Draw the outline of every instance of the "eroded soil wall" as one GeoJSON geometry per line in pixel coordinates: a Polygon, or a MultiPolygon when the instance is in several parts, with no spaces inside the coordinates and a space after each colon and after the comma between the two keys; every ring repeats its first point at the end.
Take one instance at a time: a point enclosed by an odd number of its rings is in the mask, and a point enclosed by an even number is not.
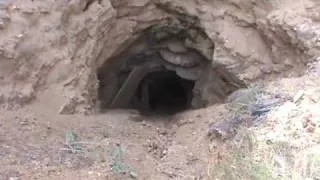
{"type": "MultiPolygon", "coordinates": [[[[58,1],[42,0],[27,1],[13,0],[1,4],[0,63],[0,102],[3,108],[14,109],[35,101],[50,102],[51,106],[63,113],[92,112],[96,110],[98,85],[97,76],[97,70],[109,59],[125,49],[147,28],[164,20],[169,17],[196,17],[199,21],[198,25],[205,33],[214,45],[214,51],[209,59],[213,61],[213,65],[220,64],[239,79],[249,84],[262,79],[267,80],[277,77],[301,75],[307,63],[319,57],[320,17],[319,5],[312,1],[296,1],[292,0],[280,1],[253,1],[241,0],[216,1],[193,0],[169,1],[127,0],[117,1],[109,0],[93,1],[89,4],[83,0],[58,1]]],[[[214,76],[207,78],[214,82],[214,76]]],[[[201,46],[199,49],[206,50],[201,46]]]]}

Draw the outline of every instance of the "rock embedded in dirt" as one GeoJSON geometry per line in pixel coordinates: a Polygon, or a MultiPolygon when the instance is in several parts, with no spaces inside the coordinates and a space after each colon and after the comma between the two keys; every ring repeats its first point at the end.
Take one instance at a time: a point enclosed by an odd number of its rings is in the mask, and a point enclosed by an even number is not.
{"type": "Polygon", "coordinates": [[[178,41],[169,41],[167,45],[168,48],[171,52],[176,53],[186,53],[187,51],[187,49],[184,45],[184,44],[178,41]]]}
{"type": "Polygon", "coordinates": [[[222,140],[226,140],[231,138],[235,136],[237,132],[237,130],[240,126],[242,124],[242,120],[236,117],[229,120],[227,120],[215,123],[212,123],[209,125],[208,136],[212,136],[218,138],[222,140]]]}
{"type": "Polygon", "coordinates": [[[194,67],[198,65],[202,58],[196,53],[192,52],[187,53],[183,54],[179,53],[173,53],[167,50],[163,49],[164,50],[160,50],[160,54],[162,58],[166,61],[175,65],[183,67],[188,68],[194,67]]]}
{"type": "Polygon", "coordinates": [[[138,178],[138,174],[135,172],[134,171],[130,171],[130,177],[135,179],[138,178]]]}
{"type": "Polygon", "coordinates": [[[0,29],[3,29],[7,27],[10,21],[10,18],[8,14],[3,11],[0,10],[0,29]]]}
{"type": "Polygon", "coordinates": [[[9,179],[7,180],[20,180],[20,178],[18,177],[9,177],[9,179]]]}

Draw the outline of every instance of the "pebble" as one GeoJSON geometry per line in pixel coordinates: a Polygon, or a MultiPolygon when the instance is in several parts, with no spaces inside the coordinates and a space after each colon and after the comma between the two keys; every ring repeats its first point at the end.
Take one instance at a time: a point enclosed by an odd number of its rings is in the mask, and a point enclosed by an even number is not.
{"type": "Polygon", "coordinates": [[[130,173],[130,177],[133,178],[137,178],[138,176],[139,175],[135,172],[131,171],[130,173]]]}
{"type": "Polygon", "coordinates": [[[20,180],[20,178],[18,177],[10,177],[9,180],[20,180]]]}

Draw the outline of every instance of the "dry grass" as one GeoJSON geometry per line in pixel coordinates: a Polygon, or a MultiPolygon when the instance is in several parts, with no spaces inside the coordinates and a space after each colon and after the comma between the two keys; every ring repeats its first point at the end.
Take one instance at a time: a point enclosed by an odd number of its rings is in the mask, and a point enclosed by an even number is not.
{"type": "Polygon", "coordinates": [[[275,179],[284,180],[291,179],[298,180],[305,179],[316,180],[320,179],[320,146],[316,146],[308,149],[301,149],[293,147],[288,141],[281,141],[281,140],[270,142],[272,141],[258,140],[256,138],[256,132],[249,129],[243,128],[237,136],[233,140],[223,144],[224,148],[218,152],[213,153],[214,158],[219,159],[216,161],[211,163],[209,169],[209,173],[212,180],[246,180],[250,179],[255,180],[262,180],[275,179]]]}
{"type": "Polygon", "coordinates": [[[298,103],[288,102],[270,112],[265,123],[262,126],[249,128],[244,127],[239,130],[237,136],[231,140],[224,142],[215,141],[213,146],[220,147],[212,150],[212,161],[210,164],[208,172],[212,180],[245,180],[250,179],[255,180],[274,179],[285,180],[289,179],[298,180],[304,179],[315,180],[320,180],[320,120],[319,103],[309,102],[308,98],[304,98],[298,103]],[[307,126],[305,122],[311,122],[312,127],[307,126]]]}
{"type": "Polygon", "coordinates": [[[249,129],[242,127],[238,132],[237,136],[231,141],[219,145],[220,150],[213,153],[214,159],[217,159],[217,161],[210,164],[209,171],[208,173],[212,180],[242,180],[257,179],[266,180],[271,178],[271,172],[268,166],[256,158],[256,154],[255,150],[257,145],[253,132],[249,129]],[[224,147],[221,149],[221,145],[224,147]]]}
{"type": "Polygon", "coordinates": [[[132,178],[136,178],[137,174],[135,170],[128,165],[125,161],[125,149],[119,144],[110,142],[106,139],[101,139],[103,140],[94,142],[92,141],[80,141],[76,133],[70,131],[65,134],[65,146],[67,147],[60,149],[78,156],[86,157],[95,162],[104,163],[108,164],[111,168],[112,172],[118,174],[127,174],[132,178]]]}

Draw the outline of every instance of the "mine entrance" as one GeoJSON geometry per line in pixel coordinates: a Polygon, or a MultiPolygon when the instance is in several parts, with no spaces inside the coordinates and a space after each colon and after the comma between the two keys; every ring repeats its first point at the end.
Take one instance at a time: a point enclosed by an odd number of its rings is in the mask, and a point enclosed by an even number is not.
{"type": "Polygon", "coordinates": [[[156,24],[144,30],[140,35],[133,38],[124,43],[122,48],[114,52],[112,56],[107,59],[99,58],[105,62],[97,69],[97,76],[99,81],[98,96],[98,100],[101,111],[109,109],[136,109],[145,114],[172,114],[189,109],[196,109],[223,102],[228,95],[239,88],[245,87],[244,83],[231,73],[222,65],[218,64],[213,60],[214,44],[206,34],[195,23],[194,27],[188,26],[189,22],[182,22],[178,25],[179,21],[172,19],[168,19],[168,22],[156,24]]]}
{"type": "Polygon", "coordinates": [[[191,107],[191,103],[193,94],[194,81],[184,79],[178,76],[175,71],[166,70],[160,71],[152,72],[146,75],[140,83],[135,95],[132,100],[132,107],[146,113],[159,114],[173,114],[187,109],[191,107]]]}

